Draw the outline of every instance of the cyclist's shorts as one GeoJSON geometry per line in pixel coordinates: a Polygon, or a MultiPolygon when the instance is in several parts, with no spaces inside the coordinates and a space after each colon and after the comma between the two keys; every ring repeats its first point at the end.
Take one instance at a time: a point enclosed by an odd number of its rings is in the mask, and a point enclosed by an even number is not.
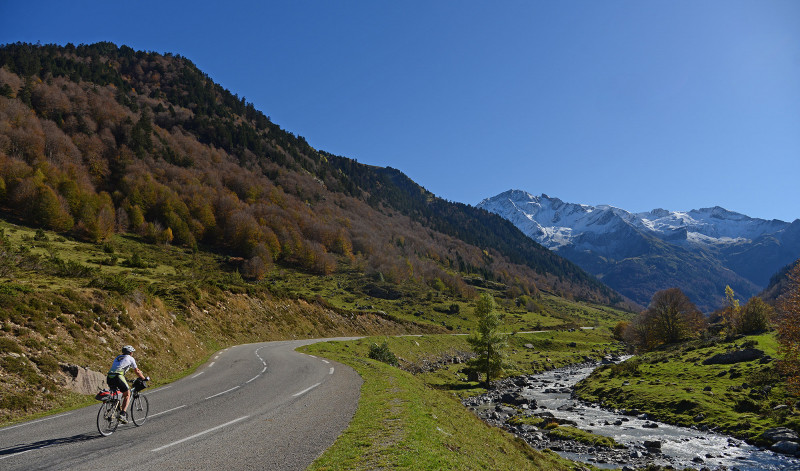
{"type": "Polygon", "coordinates": [[[118,389],[122,392],[126,392],[130,389],[124,375],[121,374],[117,375],[107,375],[107,382],[108,386],[112,389],[118,389]]]}

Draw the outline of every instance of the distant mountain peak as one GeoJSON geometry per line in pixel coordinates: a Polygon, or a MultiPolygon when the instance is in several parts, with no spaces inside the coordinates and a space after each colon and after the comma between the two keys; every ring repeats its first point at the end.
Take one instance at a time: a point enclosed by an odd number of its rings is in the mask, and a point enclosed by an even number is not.
{"type": "Polygon", "coordinates": [[[543,193],[537,196],[522,190],[509,190],[494,197],[484,199],[478,206],[507,218],[527,235],[546,247],[575,262],[614,288],[645,306],[653,292],[632,293],[629,285],[658,279],[663,285],[657,289],[669,288],[668,283],[685,284],[702,298],[698,304],[711,309],[723,294],[725,285],[715,286],[722,280],[737,287],[743,297],[756,293],[776,270],[797,258],[800,253],[800,236],[784,221],[754,218],[717,206],[685,211],[674,211],[658,208],[648,212],[634,213],[606,204],[596,206],[566,202],[543,193]],[[616,267],[621,264],[638,266],[635,280],[619,277],[619,283],[615,285],[616,267]],[[694,281],[689,273],[693,270],[706,279],[705,284],[694,281]],[[673,260],[665,265],[666,274],[652,268],[664,264],[666,260],[673,260]]]}

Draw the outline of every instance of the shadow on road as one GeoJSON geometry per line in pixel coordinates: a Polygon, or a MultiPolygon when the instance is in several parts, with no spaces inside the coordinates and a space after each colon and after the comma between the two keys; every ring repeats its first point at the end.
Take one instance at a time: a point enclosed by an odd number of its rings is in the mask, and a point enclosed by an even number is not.
{"type": "Polygon", "coordinates": [[[7,455],[18,454],[44,448],[66,444],[83,442],[100,438],[102,437],[97,434],[80,434],[69,437],[58,438],[43,440],[27,444],[22,444],[0,449],[0,456],[7,455]]]}

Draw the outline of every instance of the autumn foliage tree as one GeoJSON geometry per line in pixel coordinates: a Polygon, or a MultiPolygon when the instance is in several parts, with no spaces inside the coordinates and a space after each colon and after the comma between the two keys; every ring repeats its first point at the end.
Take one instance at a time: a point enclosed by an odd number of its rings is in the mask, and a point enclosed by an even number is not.
{"type": "Polygon", "coordinates": [[[675,343],[690,337],[705,327],[705,320],[702,314],[697,308],[679,288],[670,288],[655,293],[647,310],[636,317],[626,331],[626,339],[644,350],[649,350],[659,345],[675,343]]]}
{"type": "Polygon", "coordinates": [[[730,286],[726,285],[725,292],[725,297],[726,301],[723,309],[722,316],[725,327],[729,333],[735,333],[738,329],[738,325],[740,320],[741,310],[739,301],[735,296],[734,290],[730,286]]]}
{"type": "Polygon", "coordinates": [[[797,261],[788,275],[789,283],[787,291],[779,298],[777,313],[777,327],[779,346],[779,352],[782,357],[779,363],[782,372],[787,376],[790,389],[796,394],[800,394],[800,261],[797,261]]]}

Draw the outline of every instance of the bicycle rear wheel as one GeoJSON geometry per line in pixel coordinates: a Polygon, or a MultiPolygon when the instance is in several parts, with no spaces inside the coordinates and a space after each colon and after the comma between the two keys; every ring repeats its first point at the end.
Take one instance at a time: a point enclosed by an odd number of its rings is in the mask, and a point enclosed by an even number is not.
{"type": "Polygon", "coordinates": [[[139,394],[133,398],[131,403],[130,414],[133,421],[136,426],[141,426],[146,421],[149,410],[149,403],[147,397],[141,394],[139,394]]]}
{"type": "Polygon", "coordinates": [[[115,431],[119,424],[117,412],[117,407],[118,401],[109,401],[103,403],[101,406],[97,416],[97,428],[100,434],[104,436],[109,436],[115,431]]]}

